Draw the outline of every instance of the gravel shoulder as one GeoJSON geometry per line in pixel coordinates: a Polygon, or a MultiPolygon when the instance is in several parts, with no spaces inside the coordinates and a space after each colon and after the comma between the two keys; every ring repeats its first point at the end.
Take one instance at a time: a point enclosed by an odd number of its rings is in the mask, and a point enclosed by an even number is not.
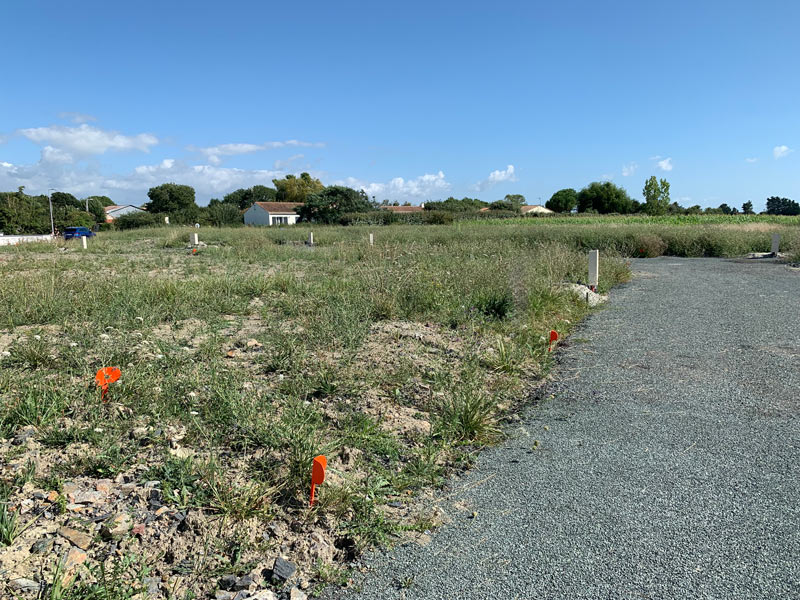
{"type": "Polygon", "coordinates": [[[779,264],[728,260],[661,258],[634,261],[634,280],[615,290],[607,307],[591,316],[558,354],[558,365],[543,401],[530,408],[504,444],[481,454],[476,468],[446,489],[435,503],[450,520],[426,545],[412,543],[367,558],[368,573],[357,590],[333,592],[333,597],[378,599],[679,598],[800,598],[800,428],[797,421],[800,404],[800,274],[779,264]]]}

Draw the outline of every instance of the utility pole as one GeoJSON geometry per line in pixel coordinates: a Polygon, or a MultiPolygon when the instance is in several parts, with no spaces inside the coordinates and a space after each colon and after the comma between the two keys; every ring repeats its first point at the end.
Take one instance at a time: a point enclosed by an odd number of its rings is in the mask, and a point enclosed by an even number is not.
{"type": "Polygon", "coordinates": [[[54,238],[55,234],[53,212],[52,201],[50,192],[57,191],[55,188],[50,188],[48,191],[48,197],[50,214],[51,230],[51,234],[54,238]]]}

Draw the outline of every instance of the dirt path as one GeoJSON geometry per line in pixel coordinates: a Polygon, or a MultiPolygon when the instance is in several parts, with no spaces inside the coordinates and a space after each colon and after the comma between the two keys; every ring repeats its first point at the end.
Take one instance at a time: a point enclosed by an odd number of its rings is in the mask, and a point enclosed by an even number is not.
{"type": "Polygon", "coordinates": [[[554,396],[529,411],[504,445],[482,454],[476,469],[443,493],[439,504],[452,519],[425,547],[409,544],[365,561],[370,568],[360,593],[339,593],[340,597],[377,599],[688,598],[800,598],[800,326],[800,275],[779,265],[711,259],[658,259],[635,262],[635,280],[614,292],[609,307],[590,318],[560,354],[556,378],[548,393],[554,396]]]}

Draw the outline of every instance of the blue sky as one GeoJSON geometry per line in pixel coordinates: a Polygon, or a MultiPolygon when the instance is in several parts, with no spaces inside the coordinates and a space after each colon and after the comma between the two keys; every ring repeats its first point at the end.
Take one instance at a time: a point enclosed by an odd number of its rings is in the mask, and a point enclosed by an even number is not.
{"type": "Polygon", "coordinates": [[[34,194],[53,188],[79,195],[106,194],[119,203],[144,203],[148,187],[169,181],[194,185],[200,205],[240,187],[267,183],[288,173],[310,172],[327,184],[341,183],[366,189],[371,196],[415,203],[455,195],[494,200],[508,193],[523,193],[530,203],[545,202],[555,190],[609,178],[640,199],[644,180],[652,174],[670,180],[673,201],[704,206],[753,201],[758,210],[771,194],[800,199],[800,35],[800,3],[788,2],[506,2],[179,2],[48,2],[29,0],[7,3],[3,10],[4,73],[0,87],[0,191],[23,185],[34,194]]]}

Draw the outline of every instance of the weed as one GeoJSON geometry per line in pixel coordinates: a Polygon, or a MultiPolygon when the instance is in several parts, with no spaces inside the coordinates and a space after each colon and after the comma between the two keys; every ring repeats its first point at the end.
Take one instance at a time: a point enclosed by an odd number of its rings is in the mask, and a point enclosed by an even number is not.
{"type": "Polygon", "coordinates": [[[480,391],[468,388],[463,388],[456,390],[443,401],[439,409],[437,429],[445,438],[458,442],[489,443],[497,440],[500,435],[500,430],[497,423],[497,408],[494,399],[480,391]]]}

